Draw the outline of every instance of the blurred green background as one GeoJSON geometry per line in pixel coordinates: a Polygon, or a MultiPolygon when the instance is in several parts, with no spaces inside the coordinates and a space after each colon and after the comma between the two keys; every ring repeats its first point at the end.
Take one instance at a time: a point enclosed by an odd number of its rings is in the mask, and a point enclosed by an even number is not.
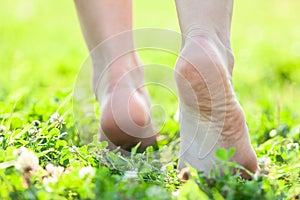
{"type": "MultiPolygon", "coordinates": [[[[273,128],[278,128],[284,124],[290,126],[300,124],[300,99],[300,0],[281,1],[277,0],[251,1],[241,0],[235,2],[232,27],[232,44],[235,55],[234,83],[237,95],[245,111],[251,134],[252,141],[262,139],[263,135],[273,128]]],[[[73,1],[43,0],[17,0],[13,1],[2,0],[0,10],[0,113],[8,112],[16,101],[22,99],[23,103],[18,105],[15,111],[26,110],[26,106],[34,102],[38,103],[55,96],[58,91],[67,93],[72,91],[78,71],[88,55],[77,19],[73,1]]],[[[134,23],[136,28],[150,27],[163,28],[179,31],[174,0],[135,0],[134,5],[134,23]]],[[[163,63],[169,65],[174,65],[175,57],[162,57],[156,53],[142,54],[144,62],[163,63]]]]}

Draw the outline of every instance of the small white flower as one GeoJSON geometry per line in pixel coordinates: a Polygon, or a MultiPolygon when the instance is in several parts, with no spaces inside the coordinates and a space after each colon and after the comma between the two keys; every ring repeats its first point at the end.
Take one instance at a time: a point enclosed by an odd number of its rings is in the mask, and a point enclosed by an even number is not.
{"type": "Polygon", "coordinates": [[[52,163],[48,163],[45,168],[48,173],[48,175],[43,178],[43,182],[45,189],[47,192],[51,192],[53,191],[50,185],[53,185],[58,182],[59,178],[64,174],[65,169],[63,167],[59,166],[58,167],[54,166],[52,163]]]}
{"type": "Polygon", "coordinates": [[[15,157],[18,157],[22,154],[20,153],[26,152],[29,150],[27,148],[22,146],[22,147],[19,148],[14,150],[13,153],[15,157]]]}
{"type": "Polygon", "coordinates": [[[53,113],[49,120],[50,123],[53,123],[59,120],[60,116],[59,113],[55,112],[54,115],[53,113]]]}
{"type": "Polygon", "coordinates": [[[136,171],[126,171],[124,174],[124,180],[132,179],[136,179],[138,176],[138,172],[136,171]]]}
{"type": "Polygon", "coordinates": [[[29,129],[28,131],[28,135],[29,134],[31,135],[35,133],[35,130],[33,129],[29,129]]]}
{"type": "Polygon", "coordinates": [[[17,152],[19,155],[15,163],[15,168],[20,171],[22,172],[27,171],[34,171],[38,170],[40,166],[39,165],[39,160],[37,156],[34,153],[23,147],[23,148],[20,149],[19,152],[17,152]]]}
{"type": "Polygon", "coordinates": [[[4,125],[0,125],[0,134],[5,132],[7,130],[5,126],[4,125]]]}
{"type": "Polygon", "coordinates": [[[64,172],[64,168],[60,166],[56,167],[55,166],[52,172],[52,176],[58,178],[62,176],[64,172]]]}
{"type": "Polygon", "coordinates": [[[66,125],[66,123],[63,118],[63,117],[60,116],[59,113],[55,112],[57,113],[55,113],[50,117],[49,122],[52,123],[56,123],[55,127],[60,129],[65,123],[66,125]]]}
{"type": "Polygon", "coordinates": [[[51,163],[47,164],[45,168],[48,173],[51,174],[53,174],[51,173],[55,170],[55,166],[51,163]]]}
{"type": "Polygon", "coordinates": [[[30,128],[28,131],[29,136],[30,135],[34,135],[37,134],[40,130],[35,127],[33,127],[34,128],[30,128]]]}
{"type": "Polygon", "coordinates": [[[262,157],[258,159],[258,163],[259,163],[265,168],[271,163],[271,159],[269,157],[265,156],[262,157]]]}
{"type": "Polygon", "coordinates": [[[78,173],[79,177],[82,178],[87,177],[85,176],[92,177],[95,175],[95,169],[90,166],[82,168],[81,168],[78,173]]]}
{"type": "Polygon", "coordinates": [[[59,180],[55,177],[49,176],[48,177],[44,177],[43,179],[43,183],[46,185],[48,185],[50,182],[50,184],[54,184],[59,180]]]}
{"type": "Polygon", "coordinates": [[[277,135],[277,131],[274,129],[272,130],[271,130],[269,134],[271,138],[272,137],[273,137],[277,135]]]}
{"type": "Polygon", "coordinates": [[[50,176],[48,177],[44,177],[43,179],[43,183],[46,191],[48,192],[52,192],[54,190],[49,186],[50,184],[53,185],[58,181],[57,178],[55,178],[50,176]]]}
{"type": "Polygon", "coordinates": [[[45,168],[49,175],[53,177],[58,178],[64,173],[64,168],[60,166],[56,166],[58,167],[54,166],[52,163],[48,163],[50,164],[47,164],[45,168]]]}

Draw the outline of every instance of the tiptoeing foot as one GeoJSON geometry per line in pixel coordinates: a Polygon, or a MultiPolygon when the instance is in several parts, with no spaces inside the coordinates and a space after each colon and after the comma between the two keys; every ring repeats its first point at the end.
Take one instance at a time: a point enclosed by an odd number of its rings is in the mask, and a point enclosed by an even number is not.
{"type": "MultiPolygon", "coordinates": [[[[175,68],[175,77],[179,93],[180,105],[181,112],[180,119],[180,134],[181,138],[180,145],[179,170],[185,167],[185,163],[189,163],[193,167],[207,175],[214,168],[217,161],[215,154],[216,150],[221,147],[227,149],[234,147],[236,150],[232,160],[252,172],[256,172],[258,167],[256,155],[251,145],[243,111],[235,96],[231,80],[233,65],[233,57],[230,48],[226,48],[219,40],[210,38],[210,36],[202,35],[186,39],[185,43],[175,68]]],[[[250,178],[245,172],[242,172],[242,177],[250,178]]]]}
{"type": "Polygon", "coordinates": [[[143,86],[143,70],[139,61],[135,53],[130,53],[119,58],[109,65],[109,67],[100,74],[94,74],[94,88],[101,107],[100,126],[100,141],[109,141],[109,148],[113,149],[119,146],[124,150],[130,151],[131,148],[135,146],[141,141],[139,151],[145,150],[148,146],[155,144],[156,138],[151,122],[150,107],[150,99],[147,91],[143,86]]]}

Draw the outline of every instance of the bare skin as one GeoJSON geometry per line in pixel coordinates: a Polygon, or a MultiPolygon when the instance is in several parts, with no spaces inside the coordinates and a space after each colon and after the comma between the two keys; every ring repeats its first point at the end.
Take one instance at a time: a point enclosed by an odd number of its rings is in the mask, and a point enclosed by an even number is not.
{"type": "Polygon", "coordinates": [[[96,95],[101,106],[101,121],[100,140],[109,140],[110,148],[112,149],[119,145],[123,149],[128,150],[139,142],[141,142],[140,151],[156,142],[156,138],[150,123],[151,120],[149,112],[150,106],[150,100],[147,91],[142,88],[136,89],[143,84],[143,72],[139,58],[135,52],[130,52],[120,56],[120,52],[115,49],[133,49],[133,38],[130,31],[122,42],[114,41],[105,45],[104,49],[97,48],[97,45],[117,34],[132,30],[132,0],[119,1],[103,0],[91,0],[87,1],[79,0],[75,0],[75,3],[85,39],[88,47],[91,53],[94,70],[94,79],[93,83],[96,95]],[[111,63],[107,63],[109,66],[104,65],[97,60],[104,51],[107,58],[114,58],[111,63]],[[105,71],[106,80],[99,85],[99,75],[105,71]],[[118,103],[113,103],[112,98],[118,98],[118,103]],[[100,95],[100,91],[106,91],[100,95]]]}
{"type": "MultiPolygon", "coordinates": [[[[216,149],[220,147],[226,148],[235,147],[237,151],[232,159],[254,173],[257,169],[256,155],[251,146],[244,114],[235,96],[231,80],[234,61],[230,41],[230,29],[233,0],[191,0],[187,2],[183,0],[176,0],[179,21],[183,37],[183,45],[175,69],[175,77],[179,93],[181,116],[180,126],[181,144],[181,150],[179,160],[179,168],[183,168],[186,161],[195,168],[208,174],[216,162],[215,153],[216,149]]],[[[78,13],[87,45],[91,53],[94,69],[94,84],[95,92],[101,106],[101,139],[110,141],[110,147],[120,146],[127,150],[138,142],[142,142],[141,150],[155,143],[155,138],[151,124],[151,118],[149,113],[150,103],[147,91],[140,87],[143,83],[143,71],[140,60],[135,52],[130,52],[119,57],[109,64],[105,81],[98,83],[98,78],[104,69],[97,59],[105,52],[109,58],[119,54],[115,49],[133,49],[132,34],[127,34],[126,39],[106,45],[102,50],[91,52],[98,44],[115,35],[132,29],[132,0],[117,1],[107,0],[75,0],[78,13]]]]}
{"type": "MultiPolygon", "coordinates": [[[[257,162],[255,153],[251,145],[244,115],[241,107],[236,99],[231,81],[231,73],[232,65],[226,65],[224,60],[228,60],[232,63],[232,57],[228,58],[219,51],[213,40],[201,35],[192,38],[193,42],[187,42],[183,48],[181,55],[185,58],[179,58],[176,67],[176,78],[180,101],[181,111],[181,132],[181,150],[179,160],[179,169],[183,168],[187,162],[200,171],[204,171],[207,175],[217,160],[215,157],[215,151],[221,147],[227,149],[233,147],[237,150],[232,159],[252,172],[257,171],[257,162]],[[200,46],[206,47],[203,50],[200,46]],[[199,125],[198,129],[194,128],[199,125]]],[[[245,173],[244,177],[248,177],[245,173]]]]}
{"type": "MultiPolygon", "coordinates": [[[[257,171],[257,162],[255,153],[251,145],[243,111],[235,96],[232,83],[232,73],[234,61],[230,43],[230,26],[233,0],[217,0],[207,1],[192,0],[187,3],[181,0],[177,0],[176,2],[182,34],[185,36],[181,52],[175,68],[175,76],[179,93],[181,113],[180,121],[181,149],[179,160],[179,168],[183,168],[186,162],[207,175],[214,166],[216,161],[215,154],[216,149],[221,147],[227,149],[233,146],[236,150],[232,160],[243,166],[251,172],[257,171]]],[[[243,173],[243,176],[248,178],[247,174],[243,173]]]]}

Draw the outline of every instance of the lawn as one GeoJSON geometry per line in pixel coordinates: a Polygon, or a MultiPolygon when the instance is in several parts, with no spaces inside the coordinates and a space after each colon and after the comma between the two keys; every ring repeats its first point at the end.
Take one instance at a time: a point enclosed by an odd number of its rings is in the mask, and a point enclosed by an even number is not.
{"type": "MultiPolygon", "coordinates": [[[[174,117],[177,107],[177,98],[172,93],[157,87],[149,87],[153,102],[160,104],[165,112],[165,119],[159,119],[161,109],[156,110],[158,124],[165,120],[157,151],[150,147],[144,154],[138,154],[134,148],[130,157],[125,157],[117,152],[109,152],[106,148],[106,143],[97,143],[97,138],[89,135],[90,143],[84,143],[78,136],[78,118],[74,118],[73,101],[73,90],[84,70],[88,70],[88,53],[83,40],[72,1],[2,0],[0,10],[0,147],[0,199],[183,199],[300,199],[300,156],[299,152],[300,130],[300,13],[300,1],[296,0],[283,1],[275,0],[236,1],[234,7],[232,30],[232,44],[235,55],[235,67],[233,80],[237,96],[245,112],[252,142],[260,162],[261,172],[254,175],[251,181],[241,179],[238,175],[232,176],[230,172],[235,164],[229,162],[230,152],[219,150],[218,155],[221,163],[226,166],[224,177],[215,172],[209,179],[191,168],[185,173],[189,175],[189,180],[180,179],[180,173],[176,170],[178,146],[178,124],[174,117]],[[30,172],[28,166],[34,169],[30,172]]],[[[158,28],[179,31],[174,2],[170,0],[139,0],[134,2],[134,28],[158,28]]],[[[176,55],[156,49],[145,49],[139,51],[144,64],[164,65],[172,68],[176,60],[176,55]]],[[[161,82],[165,74],[159,72],[149,75],[149,80],[157,76],[161,82]]],[[[154,38],[165,42],[167,38],[158,38],[154,38]]],[[[91,124],[84,124],[92,129],[91,124]]],[[[174,46],[180,42],[176,39],[174,46]]]]}

